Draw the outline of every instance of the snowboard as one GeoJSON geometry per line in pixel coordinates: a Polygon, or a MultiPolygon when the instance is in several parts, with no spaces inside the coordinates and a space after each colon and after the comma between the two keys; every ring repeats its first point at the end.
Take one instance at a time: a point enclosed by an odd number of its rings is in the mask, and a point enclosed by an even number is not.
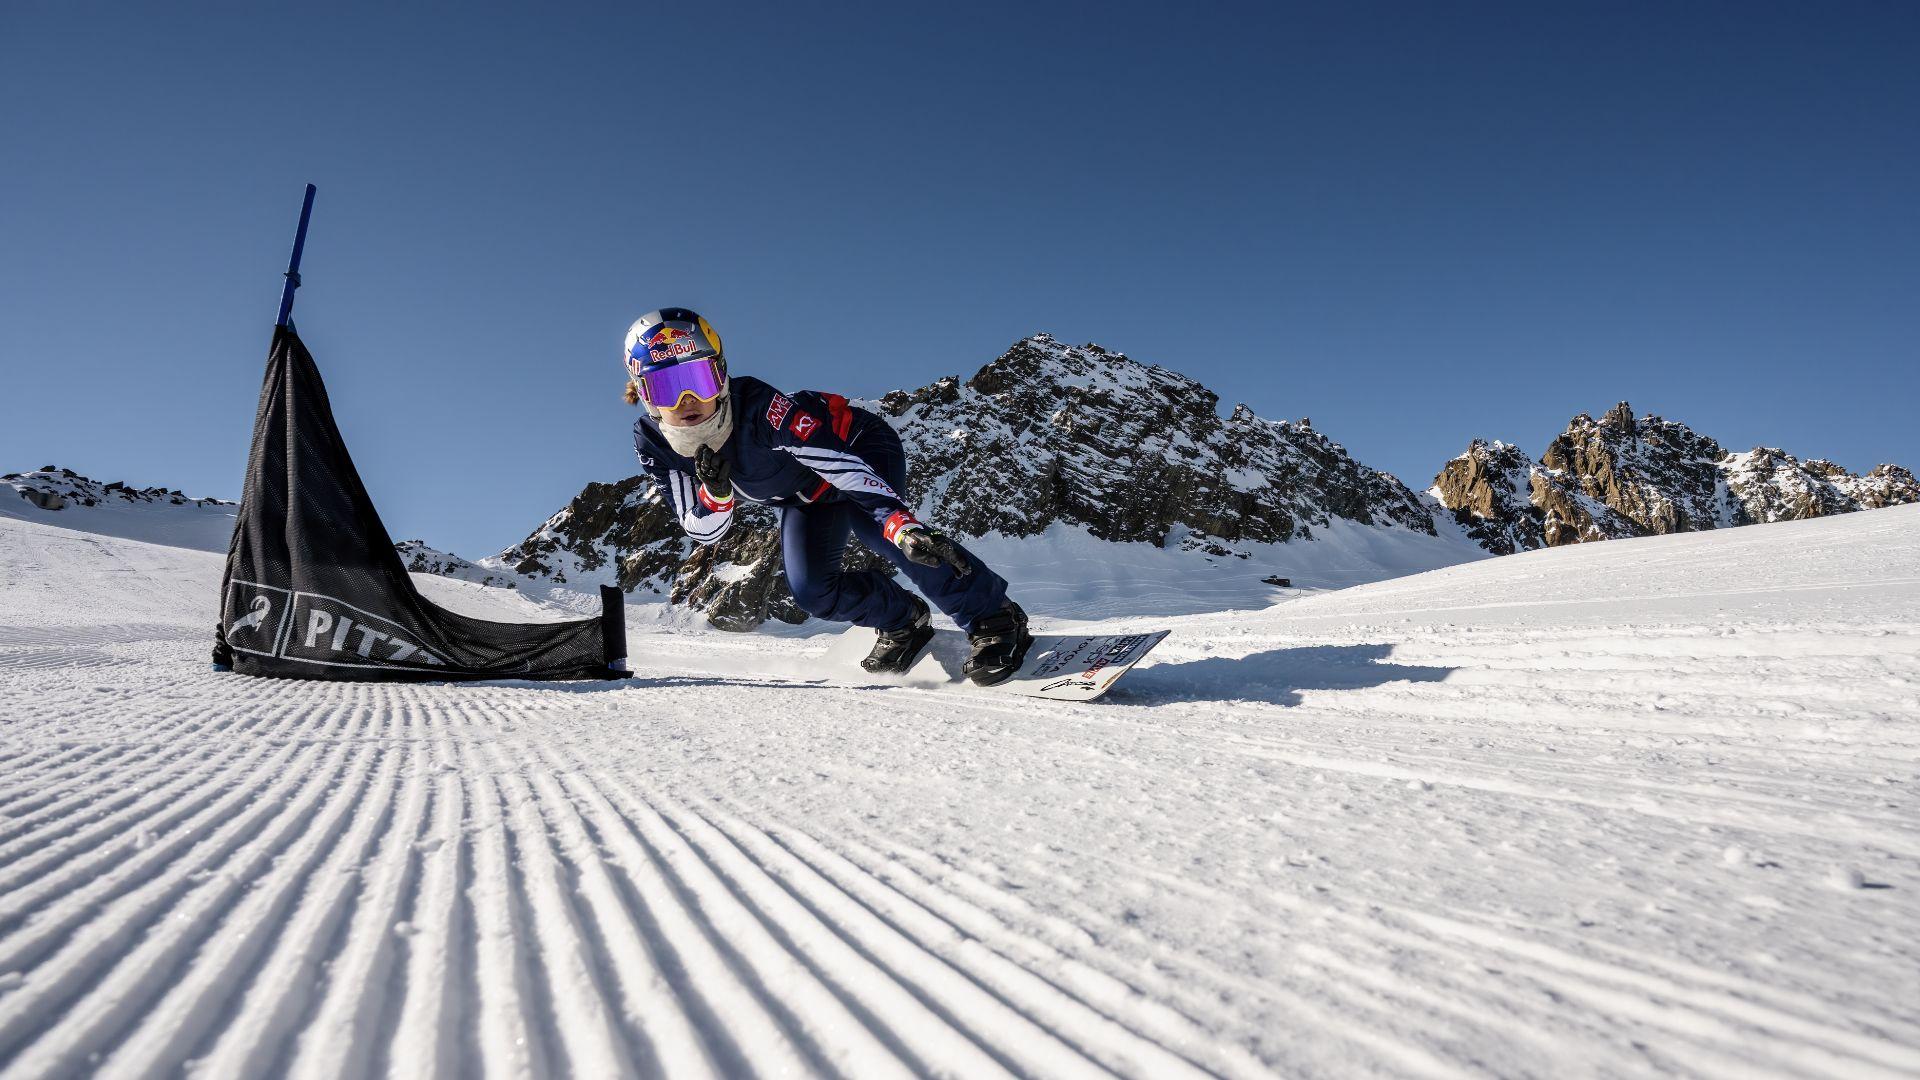
{"type": "Polygon", "coordinates": [[[1171,631],[1162,630],[1120,634],[1037,635],[1020,669],[1003,683],[978,688],[963,674],[963,665],[970,651],[966,635],[955,630],[939,630],[908,673],[872,675],[858,667],[874,643],[875,631],[856,627],[843,633],[829,649],[827,659],[835,668],[902,685],[932,687],[959,685],[979,692],[1086,702],[1104,694],[1171,631]]]}

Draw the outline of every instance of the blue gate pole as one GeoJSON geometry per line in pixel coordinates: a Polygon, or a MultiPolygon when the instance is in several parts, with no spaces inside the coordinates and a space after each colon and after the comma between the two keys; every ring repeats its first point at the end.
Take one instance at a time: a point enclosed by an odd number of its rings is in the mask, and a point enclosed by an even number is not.
{"type": "Polygon", "coordinates": [[[316,190],[314,184],[307,184],[295,239],[292,250],[276,322],[277,327],[289,326],[295,291],[301,283],[299,269],[316,190]]]}

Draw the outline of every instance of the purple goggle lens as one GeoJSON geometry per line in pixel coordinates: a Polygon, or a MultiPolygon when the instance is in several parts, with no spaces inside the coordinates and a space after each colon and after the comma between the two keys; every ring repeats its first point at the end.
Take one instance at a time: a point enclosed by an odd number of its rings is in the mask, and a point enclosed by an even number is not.
{"type": "Polygon", "coordinates": [[[716,400],[724,392],[725,382],[719,358],[710,357],[685,361],[639,374],[638,379],[643,399],[656,409],[672,408],[688,393],[703,402],[716,400]]]}

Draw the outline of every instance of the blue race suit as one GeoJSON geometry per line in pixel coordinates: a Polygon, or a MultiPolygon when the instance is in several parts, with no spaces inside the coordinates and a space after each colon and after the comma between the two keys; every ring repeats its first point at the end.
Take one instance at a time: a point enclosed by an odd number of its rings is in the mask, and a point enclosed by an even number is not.
{"type": "MultiPolygon", "coordinates": [[[[899,568],[932,603],[965,630],[1005,605],[1006,581],[968,552],[972,572],[961,577],[950,566],[924,567],[907,559],[891,539],[901,528],[917,522],[904,500],[906,461],[897,433],[880,416],[850,405],[843,396],[808,391],[785,395],[759,380],[741,375],[728,382],[734,426],[718,453],[730,464],[736,496],[778,508],[787,582],[798,606],[817,617],[887,631],[909,624],[915,611],[902,586],[884,573],[842,569],[848,538],[854,536],[899,568]]],[[[714,501],[696,481],[694,461],[672,450],[651,415],[643,415],[634,426],[636,449],[641,466],[668,491],[684,530],[701,545],[718,542],[732,527],[733,504],[714,501]]]]}

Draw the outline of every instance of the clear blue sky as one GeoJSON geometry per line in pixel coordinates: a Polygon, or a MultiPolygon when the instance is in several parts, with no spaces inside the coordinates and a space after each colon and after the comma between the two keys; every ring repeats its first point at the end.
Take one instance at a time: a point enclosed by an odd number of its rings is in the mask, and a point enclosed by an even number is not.
{"type": "Polygon", "coordinates": [[[13,0],[0,5],[0,472],[56,462],[101,477],[237,497],[270,324],[302,184],[321,188],[297,318],[325,373],[343,430],[392,532],[476,556],[515,542],[586,483],[634,471],[617,354],[626,323],[656,305],[693,305],[723,330],[735,368],[783,385],[873,395],[974,369],[1034,330],[1104,345],[1185,373],[1272,418],[1302,417],[1417,488],[1473,436],[1508,438],[1536,454],[1569,416],[1627,398],[1743,449],[1764,442],[1859,469],[1890,459],[1920,468],[1920,5],[1901,3],[1574,4],[972,5],[608,5],[111,4],[13,0]]]}

